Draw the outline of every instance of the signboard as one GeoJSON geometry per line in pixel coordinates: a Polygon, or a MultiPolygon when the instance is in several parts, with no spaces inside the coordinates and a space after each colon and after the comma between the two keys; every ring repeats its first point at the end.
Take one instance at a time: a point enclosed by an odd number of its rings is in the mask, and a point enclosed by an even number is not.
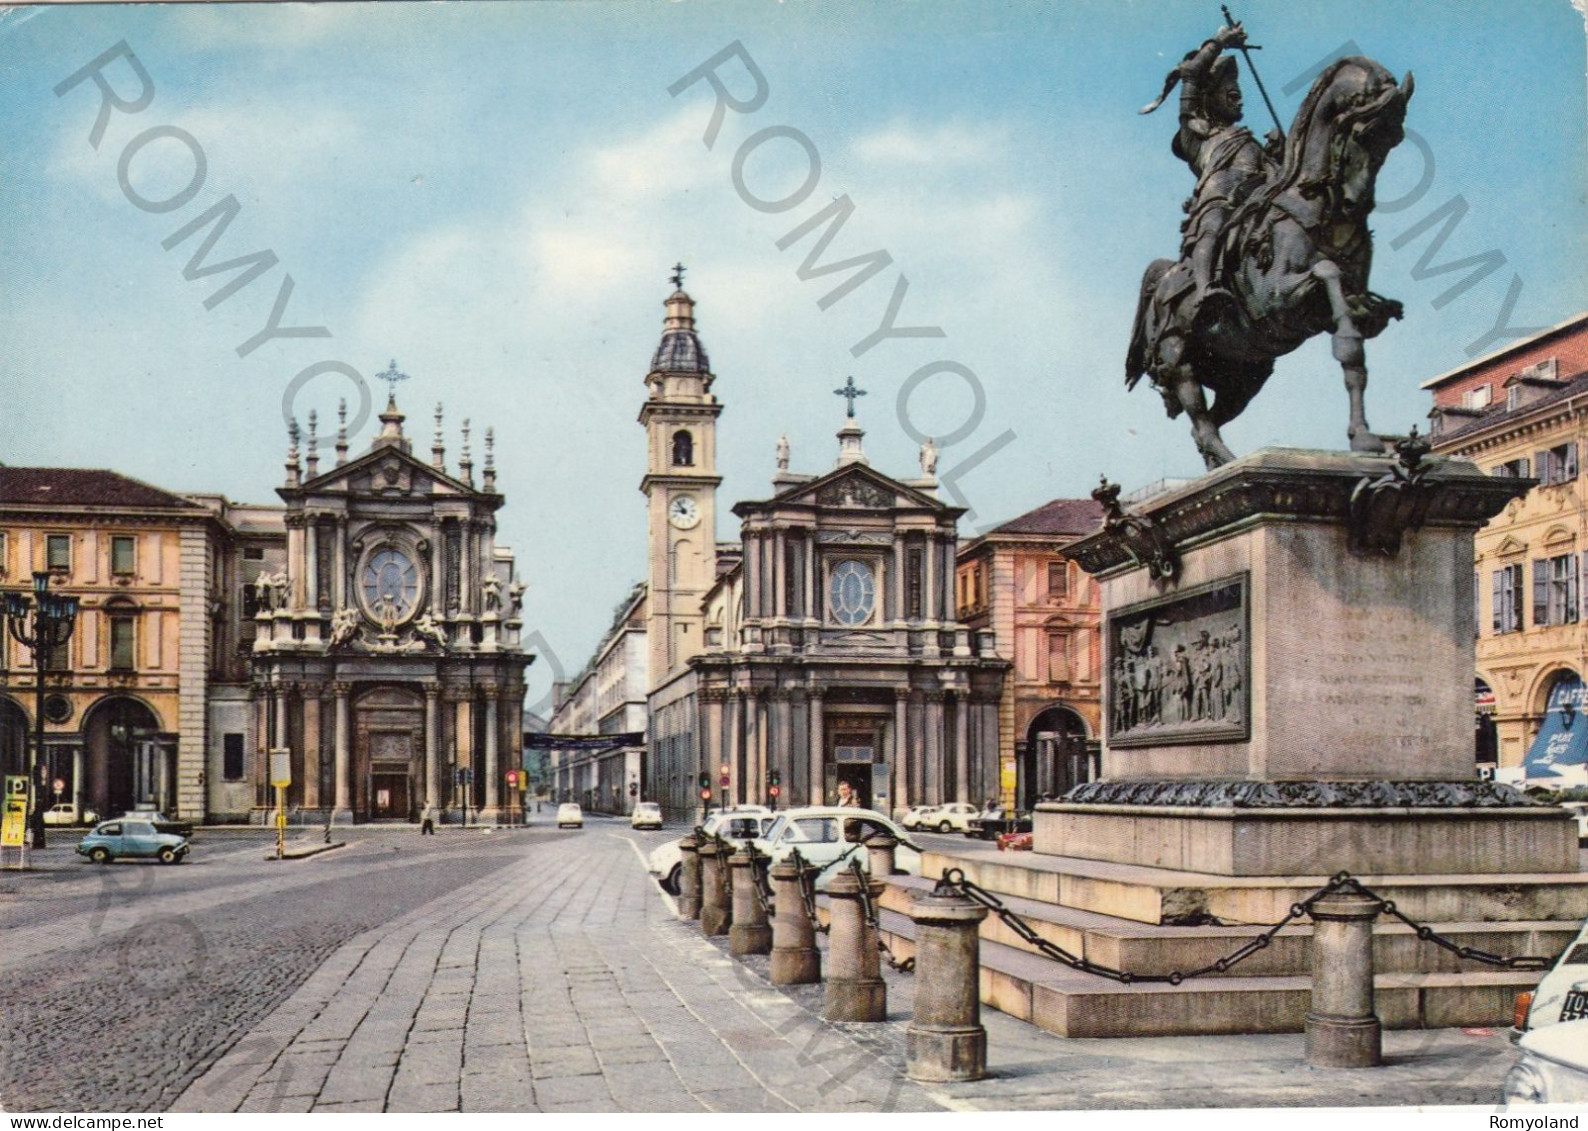
{"type": "Polygon", "coordinates": [[[27,807],[27,783],[25,775],[7,775],[4,780],[5,785],[4,796],[0,803],[3,807],[0,811],[0,847],[22,847],[24,843],[27,807]]]}
{"type": "Polygon", "coordinates": [[[516,785],[518,781],[518,773],[512,770],[508,770],[506,776],[507,786],[512,787],[516,785]]]}
{"type": "Polygon", "coordinates": [[[272,748],[269,754],[270,784],[275,787],[285,788],[292,784],[292,777],[290,761],[290,750],[283,748],[272,748]]]}

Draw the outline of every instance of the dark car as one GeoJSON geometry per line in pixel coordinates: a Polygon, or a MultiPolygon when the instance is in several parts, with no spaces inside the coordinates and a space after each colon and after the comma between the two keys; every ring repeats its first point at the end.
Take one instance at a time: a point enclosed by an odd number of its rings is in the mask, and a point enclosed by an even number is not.
{"type": "Polygon", "coordinates": [[[125,820],[146,821],[153,825],[156,832],[181,837],[189,837],[193,835],[194,827],[191,822],[170,818],[157,810],[139,808],[124,814],[121,819],[125,820]]]}
{"type": "Polygon", "coordinates": [[[997,808],[993,808],[981,812],[970,818],[967,833],[969,837],[987,840],[993,840],[1002,835],[1014,833],[1029,833],[1033,829],[1031,815],[997,808]]]}

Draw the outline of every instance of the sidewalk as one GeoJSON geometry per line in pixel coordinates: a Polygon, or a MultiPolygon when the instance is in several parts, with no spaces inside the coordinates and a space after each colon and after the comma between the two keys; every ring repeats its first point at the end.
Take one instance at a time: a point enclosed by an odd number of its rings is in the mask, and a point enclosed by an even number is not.
{"type": "Polygon", "coordinates": [[[872,1111],[1492,1104],[1514,1055],[1501,1032],[1387,1032],[1385,1068],[1355,1071],[1307,1069],[1300,1036],[1064,1040],[988,1010],[990,1078],[973,1084],[921,1086],[904,1078],[904,1031],[909,1019],[913,976],[889,972],[889,1022],[834,1025],[820,1020],[821,986],[777,989],[765,982],[767,959],[730,960],[723,945],[675,919],[622,834],[599,829],[542,845],[503,872],[422,907],[341,947],[287,1000],[189,1087],[173,1109],[187,1111],[872,1111]]]}

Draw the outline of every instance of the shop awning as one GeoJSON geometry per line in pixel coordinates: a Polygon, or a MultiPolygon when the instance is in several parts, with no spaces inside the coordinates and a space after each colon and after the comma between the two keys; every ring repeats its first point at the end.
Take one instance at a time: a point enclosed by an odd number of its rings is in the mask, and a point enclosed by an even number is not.
{"type": "Polygon", "coordinates": [[[1576,782],[1588,771],[1588,718],[1584,714],[1584,689],[1581,680],[1571,677],[1557,682],[1551,691],[1544,721],[1524,763],[1525,777],[1529,783],[1576,782]]]}

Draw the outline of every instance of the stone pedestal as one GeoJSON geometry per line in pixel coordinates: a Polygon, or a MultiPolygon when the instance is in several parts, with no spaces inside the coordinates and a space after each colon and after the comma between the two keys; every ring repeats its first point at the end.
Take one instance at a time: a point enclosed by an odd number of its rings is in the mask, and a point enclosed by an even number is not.
{"type": "Polygon", "coordinates": [[[1033,843],[1038,852],[1220,875],[1551,872],[1577,869],[1576,837],[1564,812],[1532,809],[1516,791],[1474,783],[1471,688],[1474,676],[1473,533],[1528,486],[1527,481],[1490,477],[1466,461],[1428,458],[1404,446],[1399,456],[1266,449],[1124,511],[1105,492],[1105,528],[1066,550],[1100,582],[1104,612],[1104,779],[1038,808],[1033,843]]]}
{"type": "Polygon", "coordinates": [[[677,901],[678,913],[681,920],[699,920],[701,907],[701,870],[698,852],[701,843],[692,832],[680,841],[680,868],[679,895],[677,901]]]}
{"type": "Polygon", "coordinates": [[[704,935],[717,936],[727,934],[732,921],[732,910],[728,898],[725,871],[726,846],[713,839],[701,845],[698,850],[701,867],[701,890],[700,923],[704,935]]]}
{"type": "Polygon", "coordinates": [[[767,954],[772,948],[772,932],[763,907],[758,897],[756,869],[761,866],[762,859],[758,859],[751,845],[747,844],[730,858],[732,897],[732,923],[729,933],[729,954],[735,956],[767,954]]]}
{"type": "Polygon", "coordinates": [[[1360,1068],[1381,1064],[1381,1025],[1374,1008],[1373,923],[1384,905],[1377,900],[1357,894],[1341,893],[1319,899],[1310,906],[1313,924],[1311,1005],[1305,1019],[1306,1062],[1315,1067],[1360,1068]]]}
{"type": "Polygon", "coordinates": [[[806,909],[802,888],[814,883],[815,872],[801,868],[791,860],[774,865],[769,872],[774,894],[770,980],[773,985],[812,984],[821,981],[821,955],[815,944],[815,933],[806,909]]]}
{"type": "Polygon", "coordinates": [[[907,1073],[911,1079],[930,1082],[981,1080],[986,1075],[986,1032],[980,1021],[979,968],[979,925],[987,915],[987,909],[957,892],[916,893],[911,906],[916,943],[914,1016],[906,1034],[907,1073]]]}
{"type": "Polygon", "coordinates": [[[866,891],[874,907],[884,888],[882,883],[870,880],[860,881],[850,872],[839,872],[828,884],[830,919],[827,978],[822,1017],[831,1021],[877,1022],[886,1020],[886,987],[880,975],[880,963],[876,932],[866,920],[861,894],[866,891]]]}
{"type": "Polygon", "coordinates": [[[866,843],[869,875],[883,879],[896,871],[895,858],[898,841],[890,836],[881,835],[870,838],[866,843]]]}

